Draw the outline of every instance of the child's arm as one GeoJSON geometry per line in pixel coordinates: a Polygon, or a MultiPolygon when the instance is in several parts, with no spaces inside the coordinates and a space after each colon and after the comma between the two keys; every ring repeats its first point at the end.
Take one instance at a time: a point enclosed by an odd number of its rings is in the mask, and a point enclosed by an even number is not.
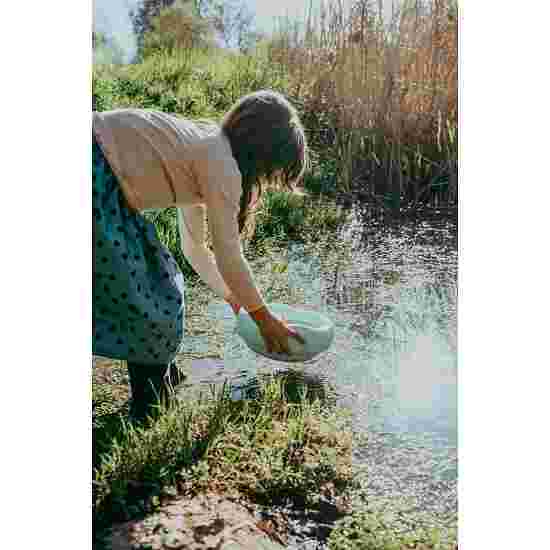
{"type": "Polygon", "coordinates": [[[233,301],[249,312],[254,312],[266,304],[257,288],[248,264],[243,254],[238,224],[238,218],[242,188],[241,175],[234,159],[228,152],[221,149],[206,148],[197,152],[193,163],[202,198],[207,209],[207,217],[212,241],[214,256],[211,260],[216,267],[216,273],[223,281],[233,301]]]}
{"type": "Polygon", "coordinates": [[[239,208],[238,196],[232,196],[230,190],[233,183],[230,179],[226,183],[226,189],[217,189],[213,186],[205,191],[205,200],[208,211],[208,223],[210,230],[215,261],[220,274],[229,289],[234,300],[249,312],[255,311],[266,305],[255,283],[253,275],[247,261],[243,255],[237,220],[239,208]]]}
{"type": "Polygon", "coordinates": [[[205,209],[204,205],[193,205],[189,206],[180,206],[177,211],[178,217],[178,227],[180,236],[180,240],[184,255],[194,269],[201,278],[212,290],[219,297],[227,300],[231,293],[220,274],[213,255],[208,249],[205,242],[205,209]]]}

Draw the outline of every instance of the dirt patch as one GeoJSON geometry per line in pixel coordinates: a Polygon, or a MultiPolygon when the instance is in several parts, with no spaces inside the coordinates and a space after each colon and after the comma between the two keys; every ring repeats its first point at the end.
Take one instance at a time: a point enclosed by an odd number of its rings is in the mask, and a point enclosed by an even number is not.
{"type": "Polygon", "coordinates": [[[213,494],[203,494],[192,497],[177,497],[154,514],[142,519],[130,521],[113,527],[108,539],[113,550],[265,550],[281,550],[286,548],[283,526],[270,521],[258,519],[252,509],[230,498],[213,494]]]}

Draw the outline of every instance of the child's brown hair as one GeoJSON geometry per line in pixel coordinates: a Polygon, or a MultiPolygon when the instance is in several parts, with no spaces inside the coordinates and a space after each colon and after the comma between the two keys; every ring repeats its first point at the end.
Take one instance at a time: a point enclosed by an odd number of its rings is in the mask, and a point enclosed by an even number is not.
{"type": "Polygon", "coordinates": [[[233,155],[236,160],[242,176],[242,191],[239,219],[239,230],[242,234],[246,228],[249,235],[253,230],[255,209],[251,211],[251,204],[254,188],[258,187],[258,203],[262,194],[262,183],[268,181],[274,184],[278,183],[293,192],[295,183],[301,178],[309,163],[309,154],[305,133],[296,110],[285,97],[275,91],[263,90],[241,97],[223,118],[221,126],[230,143],[233,155]]]}

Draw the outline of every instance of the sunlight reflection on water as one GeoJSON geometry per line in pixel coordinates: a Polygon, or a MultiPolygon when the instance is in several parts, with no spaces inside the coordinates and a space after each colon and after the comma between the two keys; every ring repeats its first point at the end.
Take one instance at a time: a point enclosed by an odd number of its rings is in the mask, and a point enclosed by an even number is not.
{"type": "MultiPolygon", "coordinates": [[[[288,286],[303,290],[303,306],[312,307],[328,315],[335,324],[335,339],[331,349],[308,363],[292,365],[303,375],[324,385],[339,398],[339,402],[352,410],[355,430],[371,433],[371,445],[355,451],[357,461],[369,464],[371,490],[388,493],[388,476],[400,475],[399,494],[403,496],[403,486],[418,467],[418,454],[427,453],[432,459],[422,461],[424,482],[409,483],[411,497],[425,499],[433,476],[440,470],[445,472],[446,489],[439,488],[439,502],[448,513],[456,509],[457,383],[456,333],[457,329],[457,259],[456,226],[448,222],[412,222],[396,227],[360,224],[356,216],[324,250],[315,252],[303,245],[291,245],[288,256],[288,286]],[[403,453],[403,467],[387,471],[388,454],[403,453]],[[345,243],[349,252],[346,260],[336,267],[334,257],[327,261],[325,255],[337,254],[345,243]]],[[[223,368],[219,363],[216,378],[222,372],[236,383],[254,385],[254,377],[284,369],[286,365],[258,356],[248,349],[234,332],[235,322],[229,306],[212,304],[209,314],[223,320],[226,344],[223,368]]],[[[211,377],[205,371],[195,373],[203,382],[211,377]]]]}

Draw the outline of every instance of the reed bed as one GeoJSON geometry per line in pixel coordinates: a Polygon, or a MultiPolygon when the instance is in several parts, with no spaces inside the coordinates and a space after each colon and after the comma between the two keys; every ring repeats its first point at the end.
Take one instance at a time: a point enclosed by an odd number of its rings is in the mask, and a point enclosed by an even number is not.
{"type": "Polygon", "coordinates": [[[355,0],[347,10],[340,0],[327,0],[316,13],[311,10],[301,25],[286,19],[281,21],[276,39],[268,45],[267,58],[272,67],[278,66],[290,76],[289,92],[300,106],[312,145],[320,152],[318,166],[322,167],[328,155],[336,159],[337,187],[386,204],[396,210],[406,204],[416,206],[429,200],[432,205],[452,205],[457,203],[458,142],[458,7],[454,0],[404,1],[388,15],[383,12],[382,3],[369,0],[355,0]]]}

